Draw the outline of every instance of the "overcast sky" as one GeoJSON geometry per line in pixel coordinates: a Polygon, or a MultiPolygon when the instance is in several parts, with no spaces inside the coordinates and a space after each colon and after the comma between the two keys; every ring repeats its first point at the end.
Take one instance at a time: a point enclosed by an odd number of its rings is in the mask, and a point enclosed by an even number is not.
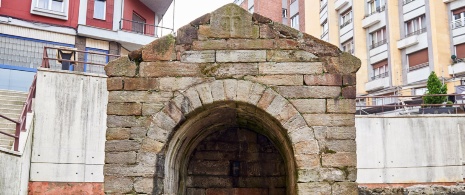
{"type": "MultiPolygon", "coordinates": [[[[205,13],[209,13],[226,4],[233,2],[235,0],[175,0],[175,11],[174,28],[175,30],[187,24],[193,20],[205,14],[205,13]]],[[[164,17],[162,26],[170,28],[174,27],[173,26],[173,3],[170,7],[164,17]]],[[[162,34],[165,35],[165,33],[162,34]]]]}

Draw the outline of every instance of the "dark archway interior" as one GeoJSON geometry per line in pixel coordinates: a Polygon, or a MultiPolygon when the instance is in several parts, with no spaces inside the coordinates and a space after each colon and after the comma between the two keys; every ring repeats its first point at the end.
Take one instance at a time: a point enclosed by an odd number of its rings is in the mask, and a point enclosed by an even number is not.
{"type": "Polygon", "coordinates": [[[166,153],[164,187],[164,194],[295,194],[296,178],[295,161],[291,142],[289,140],[288,133],[275,118],[256,106],[240,102],[224,101],[206,105],[191,112],[177,129],[171,139],[166,153]],[[253,190],[245,193],[240,190],[253,190]]]}
{"type": "Polygon", "coordinates": [[[223,194],[261,194],[265,195],[272,194],[286,194],[286,174],[284,160],[279,152],[272,142],[265,136],[250,130],[239,128],[229,128],[217,131],[209,135],[196,146],[190,157],[188,165],[186,186],[188,195],[223,194]]]}

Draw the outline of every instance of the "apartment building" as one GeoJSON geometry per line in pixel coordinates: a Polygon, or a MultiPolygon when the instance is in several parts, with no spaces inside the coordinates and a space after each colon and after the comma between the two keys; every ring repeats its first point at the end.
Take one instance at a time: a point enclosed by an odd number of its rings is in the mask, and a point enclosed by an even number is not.
{"type": "MultiPolygon", "coordinates": [[[[57,47],[98,53],[115,54],[125,54],[155,40],[160,34],[159,23],[173,0],[0,0],[0,89],[27,91],[30,85],[37,68],[41,66],[44,53],[50,57],[58,57],[57,50],[51,49],[45,52],[44,47],[57,47]]],[[[111,59],[105,56],[88,53],[74,53],[73,60],[91,63],[106,63],[111,59]]],[[[89,72],[103,73],[103,67],[86,64],[77,64],[70,69],[89,72]]],[[[51,65],[57,65],[57,61],[51,61],[51,65]]]]}
{"type": "MultiPolygon", "coordinates": [[[[340,47],[342,51],[349,52],[362,60],[362,67],[357,73],[357,95],[422,95],[426,90],[426,81],[431,71],[435,71],[448,86],[448,93],[456,93],[456,87],[465,83],[465,64],[463,59],[465,55],[465,0],[346,0],[297,0],[293,1],[283,1],[282,6],[283,11],[286,3],[294,4],[301,7],[298,12],[302,24],[298,29],[340,47]],[[455,56],[455,60],[451,59],[455,56]]],[[[251,4],[244,0],[235,0],[243,6],[251,4]]],[[[288,17],[292,17],[292,6],[288,6],[289,13],[288,17]]],[[[255,0],[253,4],[258,5],[262,0],[255,0]]],[[[256,5],[257,12],[266,16],[267,12],[258,12],[256,5]]],[[[284,23],[291,26],[293,23],[284,23]]]]}

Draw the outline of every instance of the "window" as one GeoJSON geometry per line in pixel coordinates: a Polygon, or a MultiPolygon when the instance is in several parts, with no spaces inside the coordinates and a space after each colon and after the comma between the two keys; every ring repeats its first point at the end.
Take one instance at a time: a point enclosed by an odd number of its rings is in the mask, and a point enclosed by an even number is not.
{"type": "Polygon", "coordinates": [[[286,8],[282,8],[282,16],[283,18],[287,18],[287,9],[286,8]]]}
{"type": "Polygon", "coordinates": [[[465,7],[464,7],[457,9],[453,11],[452,12],[452,29],[460,28],[461,27],[465,26],[465,7]]]}
{"type": "Polygon", "coordinates": [[[408,71],[411,71],[420,69],[428,66],[429,65],[428,54],[428,49],[424,49],[407,55],[409,68],[408,71]]]}
{"type": "Polygon", "coordinates": [[[426,93],[427,89],[428,88],[416,88],[414,89],[413,90],[413,95],[424,95],[426,93]]]}
{"type": "Polygon", "coordinates": [[[373,78],[372,76],[371,80],[375,80],[381,78],[383,78],[389,76],[388,66],[388,62],[387,59],[380,62],[376,63],[372,65],[373,69],[373,78]]]}
{"type": "Polygon", "coordinates": [[[321,24],[322,33],[320,38],[323,39],[323,37],[324,37],[328,34],[328,30],[329,28],[327,20],[326,20],[322,23],[324,24],[321,24]]]}
{"type": "Polygon", "coordinates": [[[385,7],[385,0],[370,0],[372,1],[368,1],[368,14],[366,15],[371,15],[375,13],[384,11],[385,7]]]}
{"type": "Polygon", "coordinates": [[[133,11],[132,22],[132,31],[137,33],[144,34],[146,20],[142,17],[136,13],[134,12],[133,11]]]}
{"type": "Polygon", "coordinates": [[[342,51],[347,52],[353,54],[354,52],[354,46],[353,39],[351,39],[347,41],[346,42],[341,44],[342,51]]]}
{"type": "Polygon", "coordinates": [[[94,15],[93,17],[97,19],[105,20],[106,4],[106,0],[95,0],[94,5],[94,15]]]}
{"type": "Polygon", "coordinates": [[[348,10],[350,11],[347,11],[340,16],[340,23],[341,23],[340,27],[341,29],[346,26],[352,22],[352,10],[348,10]]]}
{"type": "Polygon", "coordinates": [[[33,0],[31,6],[31,14],[41,15],[44,16],[56,18],[66,20],[68,19],[68,0],[33,0]]]}
{"type": "Polygon", "coordinates": [[[461,44],[455,45],[455,54],[457,58],[461,59],[465,59],[465,43],[463,43],[461,44]]]}
{"type": "Polygon", "coordinates": [[[386,28],[384,27],[380,29],[371,33],[370,34],[370,38],[371,42],[370,49],[372,49],[382,45],[386,43],[386,28]]]}
{"type": "Polygon", "coordinates": [[[425,15],[422,15],[422,16],[415,18],[406,22],[405,23],[406,34],[405,37],[408,37],[414,35],[420,34],[426,32],[425,17],[425,15]]]}
{"type": "Polygon", "coordinates": [[[320,0],[320,13],[327,5],[327,0],[320,0]]]}
{"type": "Polygon", "coordinates": [[[297,14],[292,17],[291,18],[291,27],[296,29],[299,30],[299,14],[297,14]]]}

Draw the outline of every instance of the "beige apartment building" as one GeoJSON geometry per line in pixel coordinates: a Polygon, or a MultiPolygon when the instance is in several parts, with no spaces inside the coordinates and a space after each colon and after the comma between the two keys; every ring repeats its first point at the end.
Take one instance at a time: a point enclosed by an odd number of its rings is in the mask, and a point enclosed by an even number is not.
{"type": "MultiPolygon", "coordinates": [[[[307,33],[338,46],[344,51],[351,53],[361,59],[362,67],[357,73],[357,92],[359,96],[370,95],[422,95],[426,90],[426,81],[431,71],[435,71],[448,86],[448,93],[456,93],[456,87],[465,83],[465,25],[465,0],[283,0],[281,4],[274,3],[282,9],[282,22],[307,33]],[[299,25],[293,25],[291,21],[297,16],[299,25]],[[452,54],[457,57],[455,63],[451,58],[452,54]]],[[[268,0],[235,0],[237,4],[241,3],[243,7],[254,6],[254,10],[259,10],[259,2],[268,0]]],[[[268,17],[269,12],[257,12],[268,17]]]]}

